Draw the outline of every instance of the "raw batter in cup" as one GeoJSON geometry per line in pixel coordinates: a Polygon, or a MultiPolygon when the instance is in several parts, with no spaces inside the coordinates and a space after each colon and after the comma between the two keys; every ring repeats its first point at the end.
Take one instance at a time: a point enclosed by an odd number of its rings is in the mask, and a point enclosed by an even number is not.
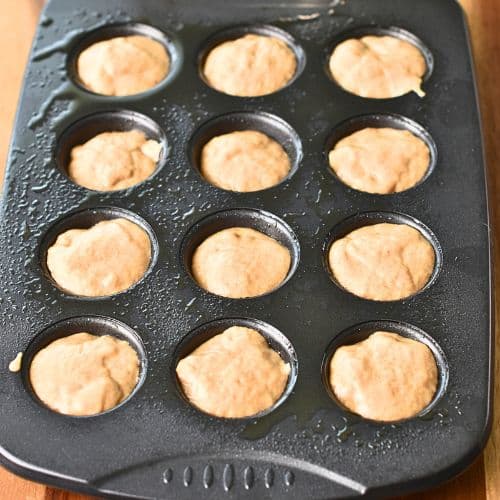
{"type": "Polygon", "coordinates": [[[280,355],[269,346],[263,336],[255,330],[244,327],[234,326],[208,340],[179,362],[176,369],[178,379],[186,396],[193,405],[205,412],[215,416],[229,418],[240,418],[255,415],[274,405],[284,392],[290,372],[290,366],[281,359],[280,355]]]}
{"type": "Polygon", "coordinates": [[[53,245],[47,250],[47,266],[55,282],[63,289],[72,294],[93,297],[111,295],[125,290],[141,279],[149,267],[151,256],[151,243],[148,235],[141,227],[124,218],[117,218],[110,220],[102,221],[87,229],[70,229],[60,234],[53,245]]]}
{"type": "Polygon", "coordinates": [[[219,91],[234,96],[249,97],[266,95],[275,92],[288,84],[295,74],[297,66],[295,54],[289,46],[282,40],[276,37],[253,34],[248,34],[239,38],[221,43],[209,52],[204,64],[203,73],[209,85],[219,91]]]}
{"type": "Polygon", "coordinates": [[[430,161],[430,152],[425,142],[408,131],[390,128],[364,128],[340,140],[329,153],[329,163],[331,168],[344,183],[353,188],[361,191],[379,194],[387,194],[404,191],[418,184],[424,177],[429,167],[430,161]]]}
{"type": "Polygon", "coordinates": [[[280,285],[287,276],[291,262],[291,257],[288,249],[272,238],[254,229],[242,227],[235,227],[222,230],[210,236],[199,245],[193,254],[191,268],[194,277],[201,287],[215,294],[226,297],[235,298],[255,297],[271,291],[280,285]]]}
{"type": "Polygon", "coordinates": [[[139,360],[136,352],[127,342],[108,335],[98,336],[83,332],[55,340],[36,354],[31,363],[29,373],[31,384],[35,393],[48,407],[60,413],[77,416],[97,414],[115,407],[130,395],[137,383],[139,374],[139,360]]]}
{"type": "Polygon", "coordinates": [[[393,36],[375,36],[371,35],[346,40],[336,46],[330,58],[329,64],[330,72],[337,83],[346,90],[361,97],[372,98],[391,98],[403,95],[412,91],[423,97],[425,94],[421,88],[422,80],[427,70],[425,58],[417,47],[409,42],[393,36]]]}
{"type": "Polygon", "coordinates": [[[389,332],[379,331],[373,333],[365,340],[352,345],[346,345],[338,348],[331,359],[329,367],[329,383],[337,399],[353,412],[370,419],[389,422],[413,417],[425,408],[432,400],[436,392],[438,373],[436,362],[430,349],[423,343],[389,332]]]}
{"type": "Polygon", "coordinates": [[[80,53],[77,60],[77,70],[79,78],[88,89],[98,94],[110,96],[126,96],[141,93],[154,87],[167,76],[170,64],[170,58],[163,44],[146,36],[133,35],[113,38],[92,44],[80,53]]]}
{"type": "Polygon", "coordinates": [[[436,256],[432,245],[417,229],[405,224],[381,223],[362,227],[333,242],[328,253],[329,265],[334,277],[341,286],[355,295],[371,300],[386,301],[402,299],[414,294],[423,288],[429,280],[434,269],[436,256]]]}
{"type": "Polygon", "coordinates": [[[223,189],[240,192],[252,192],[269,188],[281,182],[290,173],[290,159],[281,145],[277,142],[261,132],[253,130],[247,130],[233,132],[214,137],[203,147],[201,154],[201,172],[204,178],[212,184],[223,189]]]}
{"type": "Polygon", "coordinates": [[[68,166],[68,175],[78,185],[97,191],[111,191],[123,189],[136,185],[151,176],[155,169],[161,153],[161,145],[153,140],[148,140],[143,132],[138,130],[116,132],[105,132],[97,135],[83,144],[72,148],[70,162],[68,166]]]}

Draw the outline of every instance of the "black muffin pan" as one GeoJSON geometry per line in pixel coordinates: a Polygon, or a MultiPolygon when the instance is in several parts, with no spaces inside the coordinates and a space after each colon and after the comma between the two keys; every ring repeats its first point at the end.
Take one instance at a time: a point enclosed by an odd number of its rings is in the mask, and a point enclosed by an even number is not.
{"type": "Polygon", "coordinates": [[[0,454],[3,465],[30,479],[103,497],[132,498],[310,498],[383,497],[421,490],[447,480],[464,470],[484,447],[491,424],[493,324],[490,235],[481,130],[467,30],[459,4],[451,0],[397,0],[284,2],[116,0],[51,0],[42,14],[25,78],[6,173],[0,231],[0,355],[4,371],[0,388],[0,454]],[[338,403],[326,383],[329,358],[339,345],[359,341],[380,328],[425,342],[433,352],[439,369],[438,390],[432,402],[416,417],[391,424],[364,420],[338,403]],[[252,418],[216,419],[189,405],[175,378],[176,362],[207,339],[233,325],[245,325],[257,329],[292,367],[288,387],[273,407],[252,418]],[[130,341],[141,362],[140,382],[129,398],[116,408],[92,417],[70,417],[53,412],[35,397],[29,382],[29,362],[39,349],[63,335],[86,330],[99,335],[109,333],[130,341]],[[335,283],[324,260],[331,241],[363,225],[386,221],[411,224],[429,240],[436,253],[436,267],[426,288],[404,300],[385,302],[369,301],[350,294],[335,283]],[[153,259],[144,278],[124,292],[103,298],[76,297],[57,287],[46,268],[45,253],[60,232],[71,227],[84,228],[120,215],[144,227],[151,239],[153,259]],[[234,225],[255,228],[277,239],[291,250],[292,266],[285,282],[274,291],[253,299],[228,299],[203,291],[191,277],[189,263],[194,247],[208,235],[234,225]],[[328,167],[328,152],[337,140],[368,125],[406,128],[423,139],[431,151],[428,175],[415,187],[393,195],[376,195],[353,190],[341,182],[328,167]],[[412,93],[392,99],[363,99],[340,88],[328,74],[328,58],[334,46],[346,37],[372,33],[397,35],[419,46],[428,63],[423,99],[412,93]],[[253,31],[280,37],[296,52],[297,74],[287,87],[267,96],[247,98],[229,96],[208,87],[199,70],[208,49],[221,41],[253,31]],[[164,44],[171,57],[171,73],[153,89],[132,97],[107,97],[87,91],[76,76],[75,63],[79,51],[97,40],[134,33],[149,35],[164,44]],[[200,150],[207,141],[218,134],[248,128],[261,130],[281,143],[291,158],[291,174],[276,187],[252,193],[233,193],[208,184],[199,173],[200,150]],[[129,189],[105,193],[78,187],[66,176],[70,148],[103,131],[139,129],[163,145],[159,166],[150,178],[129,189]],[[20,373],[9,373],[7,366],[20,350],[25,353],[20,373]]]}

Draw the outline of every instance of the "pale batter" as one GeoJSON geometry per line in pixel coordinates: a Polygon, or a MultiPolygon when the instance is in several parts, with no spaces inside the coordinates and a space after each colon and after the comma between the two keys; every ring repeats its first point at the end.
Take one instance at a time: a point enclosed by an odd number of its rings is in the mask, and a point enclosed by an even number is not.
{"type": "Polygon", "coordinates": [[[355,295],[372,300],[386,301],[402,299],[416,293],[426,285],[433,271],[435,263],[435,252],[428,240],[416,229],[404,224],[382,223],[363,227],[352,232],[332,244],[329,251],[329,266],[335,278],[341,286],[355,295]]]}
{"type": "Polygon", "coordinates": [[[242,298],[258,296],[273,290],[281,284],[286,277],[290,268],[291,258],[289,250],[274,239],[254,229],[241,227],[234,227],[217,232],[210,236],[201,243],[195,251],[192,258],[192,274],[201,287],[215,294],[232,298],[242,298]]]}
{"type": "Polygon", "coordinates": [[[160,42],[144,36],[134,35],[113,38],[95,43],[82,51],[77,60],[77,70],[79,78],[88,89],[96,93],[111,96],[124,96],[136,94],[151,89],[167,76],[169,69],[170,61],[169,56],[165,48],[160,42]]]}
{"type": "Polygon", "coordinates": [[[421,87],[423,77],[427,69],[426,61],[421,52],[415,45],[396,37],[388,36],[365,36],[358,39],[349,39],[339,44],[334,50],[330,58],[329,65],[330,71],[333,77],[340,86],[350,92],[363,97],[372,98],[390,98],[400,96],[414,90],[421,98],[425,95],[421,87]]]}
{"type": "Polygon", "coordinates": [[[340,140],[329,153],[329,162],[332,169],[341,180],[350,187],[370,193],[385,194],[403,191],[414,186],[422,180],[428,169],[430,161],[430,152],[425,142],[408,131],[390,128],[364,128],[340,140]]]}
{"type": "Polygon", "coordinates": [[[9,371],[14,372],[18,372],[21,370],[23,353],[22,352],[18,352],[18,353],[14,359],[9,363],[9,371]]]}
{"type": "Polygon", "coordinates": [[[75,183],[89,189],[100,191],[111,191],[123,189],[133,186],[148,178],[155,170],[161,151],[161,145],[153,140],[148,140],[143,132],[138,130],[117,132],[105,132],[97,135],[85,143],[72,148],[70,162],[68,166],[68,175],[75,183]]]}
{"type": "Polygon", "coordinates": [[[127,342],[108,335],[98,336],[87,333],[77,333],[54,341],[35,355],[30,366],[30,382],[37,396],[50,408],[60,413],[77,416],[98,414],[114,407],[128,397],[137,384],[139,372],[139,360],[136,352],[127,342]]]}
{"type": "Polygon", "coordinates": [[[350,410],[366,418],[388,422],[413,417],[423,410],[432,400],[436,391],[438,373],[436,363],[432,352],[425,344],[393,333],[379,331],[370,335],[368,339],[355,344],[341,347],[337,350],[331,360],[329,368],[329,383],[336,397],[350,410]]]}
{"type": "Polygon", "coordinates": [[[259,96],[269,94],[278,90],[286,85],[294,77],[297,67],[297,63],[293,50],[282,40],[275,37],[252,34],[248,34],[240,38],[224,42],[212,49],[206,58],[203,70],[205,78],[211,87],[230,95],[245,97],[259,96]]]}
{"type": "Polygon", "coordinates": [[[205,412],[215,416],[229,418],[240,418],[254,415],[271,407],[282,395],[286,386],[290,371],[290,366],[282,360],[278,353],[269,346],[263,336],[255,330],[243,327],[234,326],[208,340],[179,362],[176,369],[177,375],[186,396],[193,405],[205,412]]]}
{"type": "Polygon", "coordinates": [[[127,289],[142,278],[149,266],[151,257],[151,243],[148,235],[142,228],[126,219],[119,218],[100,222],[88,229],[70,229],[60,234],[53,245],[47,251],[47,266],[55,282],[66,291],[72,294],[86,296],[102,296],[111,295],[127,289]]]}
{"type": "Polygon", "coordinates": [[[204,178],[212,184],[223,189],[240,192],[253,192],[271,187],[281,182],[288,174],[290,170],[290,159],[281,145],[277,142],[261,132],[252,130],[238,131],[214,137],[203,147],[201,155],[201,172],[204,178]]]}

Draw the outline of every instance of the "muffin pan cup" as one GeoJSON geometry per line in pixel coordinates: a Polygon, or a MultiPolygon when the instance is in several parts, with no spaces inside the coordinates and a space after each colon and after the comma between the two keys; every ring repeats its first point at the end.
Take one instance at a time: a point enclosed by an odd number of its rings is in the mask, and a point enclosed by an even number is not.
{"type": "Polygon", "coordinates": [[[146,377],[147,365],[147,359],[142,341],[135,331],[121,322],[114,319],[101,316],[70,317],[51,325],[35,337],[23,354],[21,375],[27,390],[39,404],[46,406],[38,397],[31,383],[29,373],[30,364],[37,353],[55,341],[68,336],[80,333],[90,333],[99,336],[107,335],[126,342],[135,350],[139,364],[139,373],[137,382],[130,394],[117,405],[103,412],[97,414],[81,416],[65,415],[69,418],[78,419],[95,417],[112,411],[127,403],[141,387],[146,377]]]}
{"type": "Polygon", "coordinates": [[[376,497],[398,495],[431,487],[463,471],[484,447],[491,424],[492,353],[493,324],[489,222],[481,131],[467,31],[462,12],[454,0],[420,0],[417,10],[411,0],[355,0],[332,6],[330,1],[255,4],[236,0],[206,4],[199,0],[173,1],[166,5],[155,0],[85,0],[51,0],[42,15],[27,71],[8,160],[0,226],[0,358],[4,371],[1,387],[0,459],[7,467],[33,480],[104,497],[131,498],[268,498],[279,499],[376,497]],[[221,419],[204,414],[187,403],[179,390],[173,367],[187,334],[215,321],[232,323],[235,317],[283,334],[293,348],[295,380],[279,403],[267,413],[246,419],[221,419]],[[147,366],[141,385],[123,405],[101,415],[77,419],[51,411],[32,396],[26,378],[30,355],[44,333],[58,330],[62,320],[97,317],[124,323],[142,347],[147,366]],[[347,411],[333,399],[323,382],[323,361],[333,347],[365,323],[397,325],[410,335],[423,331],[441,357],[442,383],[438,397],[422,415],[393,424],[369,421],[347,411]],[[77,213],[99,214],[125,213],[148,227],[154,246],[154,263],[139,284],[117,295],[89,300],[65,294],[48,279],[40,255],[55,227],[77,213]],[[370,213],[416,223],[437,247],[439,264],[431,285],[405,301],[377,302],[355,297],[336,286],[324,264],[325,248],[336,229],[353,227],[370,213]],[[217,221],[224,212],[234,214],[223,223],[245,219],[279,236],[292,248],[295,268],[281,288],[260,297],[237,300],[208,294],[193,281],[185,264],[187,235],[208,221],[217,221]],[[428,176],[415,188],[388,196],[367,194],[347,187],[330,173],[325,154],[336,130],[357,117],[386,117],[431,139],[434,164],[428,176]],[[424,83],[425,97],[409,94],[392,99],[364,99],[344,91],[330,78],[324,66],[335,43],[367,26],[374,30],[399,28],[421,40],[432,58],[432,71],[424,83]],[[119,192],[97,193],[71,183],[61,167],[63,140],[77,139],[90,132],[88,116],[128,127],[135,119],[169,147],[161,168],[141,184],[119,192]],[[296,79],[280,91],[258,98],[231,97],[208,87],[199,74],[199,64],[211,40],[240,27],[273,26],[288,33],[301,58],[296,79]],[[129,97],[102,97],[82,89],[71,70],[74,53],[110,25],[115,35],[151,28],[162,34],[174,60],[172,74],[152,90],[129,97]],[[251,194],[220,190],[202,179],[196,169],[196,147],[218,127],[230,132],[232,112],[247,123],[269,127],[288,145],[294,167],[292,174],[277,186],[251,194]],[[20,350],[27,353],[21,373],[8,373],[7,366],[20,350]]]}

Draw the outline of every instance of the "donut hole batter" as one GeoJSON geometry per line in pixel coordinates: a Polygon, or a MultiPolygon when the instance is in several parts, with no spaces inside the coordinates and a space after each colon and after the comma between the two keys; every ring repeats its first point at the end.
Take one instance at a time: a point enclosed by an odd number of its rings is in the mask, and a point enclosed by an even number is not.
{"type": "Polygon", "coordinates": [[[431,156],[429,148],[424,141],[409,131],[392,128],[373,128],[369,127],[357,131],[343,138],[337,142],[329,153],[329,163],[331,168],[343,183],[355,189],[366,192],[377,194],[387,194],[399,192],[409,189],[419,183],[425,176],[429,168],[431,156]]]}
{"type": "Polygon", "coordinates": [[[125,218],[114,219],[101,221],[87,229],[70,229],[59,234],[53,244],[48,248],[46,256],[46,264],[52,278],[59,287],[69,293],[82,296],[95,297],[111,295],[125,290],[140,280],[144,275],[149,267],[151,259],[151,242],[148,233],[138,225],[125,218]]]}
{"type": "Polygon", "coordinates": [[[328,378],[329,384],[336,398],[349,410],[369,419],[388,422],[414,417],[427,407],[433,399],[438,385],[438,370],[435,358],[428,346],[421,342],[387,331],[376,331],[363,341],[350,345],[345,345],[338,348],[330,360],[328,378]]]}
{"type": "Polygon", "coordinates": [[[291,166],[290,158],[282,146],[276,141],[260,131],[252,130],[246,130],[232,132],[214,137],[204,145],[201,152],[200,167],[201,173],[206,180],[212,184],[223,189],[240,192],[250,192],[262,190],[277,185],[289,174],[291,166]]]}
{"type": "Polygon", "coordinates": [[[286,86],[295,75],[297,68],[297,61],[293,50],[281,38],[250,33],[239,38],[221,43],[211,50],[205,59],[202,71],[207,83],[216,90],[233,96],[248,97],[260,96],[272,93],[286,86]]]}
{"type": "Polygon", "coordinates": [[[139,35],[131,35],[112,38],[94,43],[82,51],[77,58],[77,75],[85,87],[98,94],[110,96],[126,96],[141,93],[154,87],[167,76],[170,66],[170,57],[163,44],[158,41],[148,37],[139,35]]]}
{"type": "Polygon", "coordinates": [[[344,41],[335,47],[329,61],[330,72],[335,81],[344,89],[359,96],[369,98],[391,98],[400,96],[412,91],[422,98],[425,94],[421,87],[422,81],[427,69],[427,63],[420,49],[411,43],[397,37],[385,35],[381,36],[370,35],[359,38],[352,38],[344,41]]]}
{"type": "Polygon", "coordinates": [[[357,296],[371,300],[386,301],[403,299],[416,293],[426,286],[435,268],[436,254],[432,245],[420,231],[406,224],[380,223],[359,228],[332,243],[328,252],[328,263],[333,276],[340,286],[357,296]]]}
{"type": "Polygon", "coordinates": [[[162,147],[160,143],[146,137],[145,133],[139,130],[131,130],[100,133],[83,144],[71,148],[71,157],[67,170],[70,179],[77,184],[89,189],[100,191],[111,191],[129,188],[143,181],[151,176],[155,170],[160,157],[162,147]]]}
{"type": "Polygon", "coordinates": [[[218,417],[231,418],[241,418],[255,415],[270,408],[279,400],[286,388],[290,372],[290,365],[284,362],[278,353],[268,345],[266,339],[258,332],[252,329],[240,326],[233,326],[209,339],[184,358],[179,361],[176,368],[177,378],[186,397],[192,405],[207,413],[218,417]]]}
{"type": "Polygon", "coordinates": [[[109,335],[97,336],[84,331],[55,340],[35,354],[30,365],[29,374],[31,385],[38,398],[51,409],[60,413],[77,416],[94,415],[113,408],[126,399],[132,392],[138,382],[139,374],[139,359],[137,353],[127,342],[109,335]]]}
{"type": "Polygon", "coordinates": [[[212,293],[229,298],[245,298],[258,296],[270,292],[278,287],[287,277],[291,264],[291,255],[289,250],[276,240],[254,229],[246,227],[233,227],[216,232],[204,240],[194,251],[191,261],[191,271],[194,278],[202,288],[212,293]]]}

